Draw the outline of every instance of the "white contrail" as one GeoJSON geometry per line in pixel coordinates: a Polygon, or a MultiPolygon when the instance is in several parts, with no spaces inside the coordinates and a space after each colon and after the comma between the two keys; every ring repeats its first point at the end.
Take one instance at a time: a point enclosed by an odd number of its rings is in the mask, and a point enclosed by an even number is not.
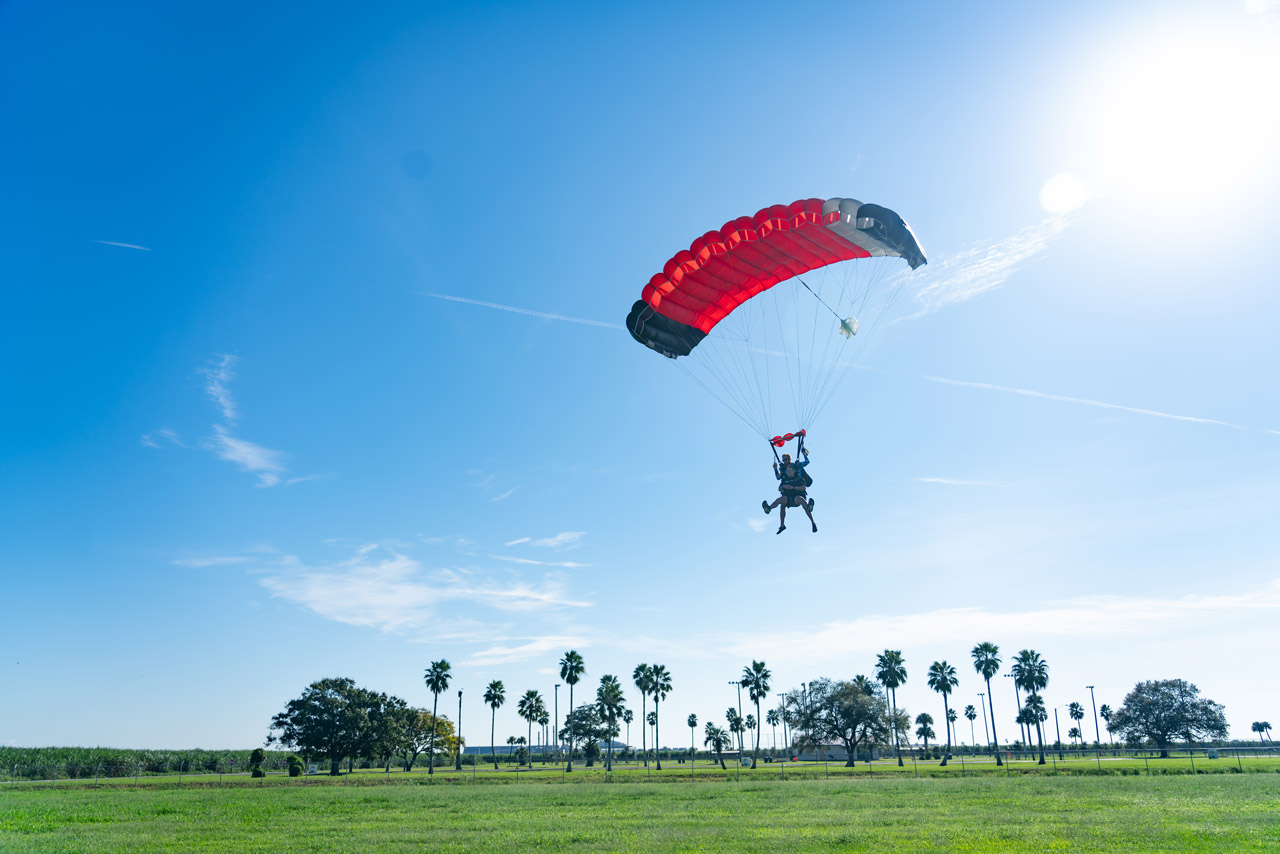
{"type": "Polygon", "coordinates": [[[579,318],[543,312],[455,296],[434,293],[425,294],[434,298],[486,307],[531,316],[586,325],[620,330],[624,329],[623,325],[588,319],[579,318]]]}
{"type": "Polygon", "coordinates": [[[101,240],[94,240],[93,242],[103,245],[113,246],[150,252],[152,249],[144,246],[120,242],[101,240]]]}
{"type": "Polygon", "coordinates": [[[1068,396],[1052,394],[1014,387],[1009,387],[990,383],[966,381],[932,375],[917,374],[865,366],[857,366],[863,370],[907,376],[942,384],[1000,392],[1119,411],[1180,421],[1227,427],[1233,429],[1266,433],[1280,435],[1280,430],[1247,426],[1213,419],[1183,415],[1068,396]]]}

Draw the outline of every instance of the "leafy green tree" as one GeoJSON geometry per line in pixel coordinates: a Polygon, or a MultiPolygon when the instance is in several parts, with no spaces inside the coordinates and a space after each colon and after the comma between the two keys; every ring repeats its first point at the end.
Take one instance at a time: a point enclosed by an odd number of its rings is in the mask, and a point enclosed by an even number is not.
{"type": "Polygon", "coordinates": [[[1199,697],[1200,691],[1195,685],[1180,679],[1141,682],[1127,695],[1121,708],[1114,713],[1116,729],[1126,741],[1151,741],[1161,752],[1161,756],[1166,758],[1174,737],[1183,737],[1189,742],[1208,738],[1225,739],[1228,733],[1228,726],[1223,711],[1223,706],[1208,699],[1199,697]]]}
{"type": "Polygon", "coordinates": [[[427,709],[409,709],[409,716],[405,726],[404,739],[401,745],[400,752],[403,759],[405,772],[411,771],[418,755],[429,751],[432,739],[447,739],[452,733],[452,726],[445,731],[427,709]]]}
{"type": "Polygon", "coordinates": [[[266,751],[261,748],[255,748],[251,753],[249,759],[249,765],[251,772],[251,777],[258,778],[265,777],[265,772],[262,766],[266,760],[266,751]]]}
{"type": "Polygon", "coordinates": [[[951,752],[951,733],[950,724],[951,718],[948,702],[949,694],[959,684],[955,668],[944,660],[931,663],[927,675],[927,682],[930,688],[944,697],[944,719],[947,731],[947,745],[940,764],[945,767],[948,760],[948,756],[951,752]]]}
{"type": "MultiPolygon", "coordinates": [[[[526,744],[532,745],[532,727],[533,721],[541,717],[546,711],[543,699],[539,692],[530,688],[520,699],[517,704],[517,710],[520,717],[526,720],[528,727],[526,744]]],[[[532,768],[532,751],[530,750],[528,760],[528,767],[532,768]]]]}
{"type": "Polygon", "coordinates": [[[657,770],[661,770],[661,762],[659,750],[659,702],[666,697],[672,689],[672,677],[663,664],[653,664],[652,669],[652,681],[651,693],[655,701],[654,718],[655,766],[657,770]]]}
{"type": "MultiPolygon", "coordinates": [[[[907,673],[901,651],[885,649],[884,653],[877,656],[876,675],[877,680],[890,692],[893,718],[897,718],[896,695],[896,688],[904,684],[907,679],[907,673]]],[[[895,727],[894,736],[894,751],[899,766],[903,768],[903,762],[899,748],[900,740],[898,731],[895,727]]]]}
{"type": "MultiPolygon", "coordinates": [[[[432,717],[438,719],[438,695],[448,689],[451,665],[447,660],[442,659],[431,663],[424,673],[424,681],[428,688],[433,694],[433,700],[432,717]]],[[[436,754],[434,742],[431,748],[432,760],[428,767],[429,775],[434,775],[434,758],[436,754]]]]}
{"type": "MultiPolygon", "coordinates": [[[[1078,702],[1071,702],[1068,707],[1068,714],[1070,718],[1076,721],[1079,726],[1084,716],[1084,710],[1082,704],[1078,702]]],[[[1075,731],[1082,732],[1082,726],[1075,731]]],[[[1083,744],[1081,738],[1080,748],[1083,744]]]]}
{"type": "Polygon", "coordinates": [[[971,652],[971,657],[974,663],[975,671],[984,678],[987,689],[986,695],[988,699],[990,708],[992,744],[991,749],[998,766],[1004,765],[998,749],[999,741],[996,732],[994,705],[994,698],[990,688],[990,679],[999,673],[1001,662],[998,645],[990,642],[983,642],[974,646],[971,652]]]}
{"type": "Polygon", "coordinates": [[[704,727],[704,745],[714,751],[721,768],[727,770],[723,758],[723,751],[732,744],[732,739],[728,732],[709,721],[704,727]]]}
{"type": "Polygon", "coordinates": [[[756,769],[759,749],[759,728],[753,725],[759,720],[761,700],[769,695],[771,688],[770,682],[772,677],[771,671],[767,668],[765,662],[753,660],[750,667],[744,667],[740,682],[741,687],[747,689],[749,698],[756,705],[756,714],[754,718],[749,718],[748,729],[755,729],[755,744],[751,767],[756,769]]]}
{"type": "Polygon", "coordinates": [[[404,748],[416,709],[411,709],[405,701],[397,697],[379,694],[376,701],[369,708],[369,730],[365,752],[369,756],[380,759],[385,770],[389,770],[393,758],[401,754],[404,748]]]}
{"type": "MultiPolygon", "coordinates": [[[[560,662],[560,675],[562,679],[570,687],[570,714],[566,720],[572,719],[573,707],[573,688],[585,673],[585,666],[582,656],[574,650],[570,650],[565,653],[560,662]]],[[[571,773],[574,742],[573,728],[569,727],[568,741],[570,746],[565,770],[571,773]]]]}
{"type": "Polygon", "coordinates": [[[930,737],[936,737],[936,732],[932,729],[933,719],[928,713],[920,713],[915,720],[917,726],[916,735],[923,739],[924,746],[924,750],[928,752],[928,741],[930,737]]]}
{"type": "Polygon", "coordinates": [[[305,755],[326,758],[331,762],[330,775],[339,776],[341,759],[363,755],[370,743],[370,714],[380,703],[379,695],[356,686],[353,680],[345,678],[328,678],[311,683],[299,698],[289,701],[284,711],[272,717],[270,742],[278,740],[284,746],[294,748],[305,755]]]}
{"type": "Polygon", "coordinates": [[[483,696],[484,702],[491,707],[491,749],[495,772],[498,769],[498,761],[496,751],[496,712],[505,702],[505,686],[501,680],[493,680],[487,686],[483,696]]]}
{"type": "MultiPolygon", "coordinates": [[[[647,712],[646,699],[652,688],[652,667],[648,664],[640,663],[634,668],[632,676],[634,684],[641,694],[642,699],[641,722],[647,721],[647,712]]],[[[646,729],[642,725],[642,753],[644,757],[644,764],[647,769],[649,762],[649,756],[647,746],[647,736],[646,729]]]]}
{"type": "Polygon", "coordinates": [[[820,679],[810,683],[812,718],[810,722],[817,743],[842,742],[847,752],[847,766],[852,767],[856,764],[856,754],[860,746],[870,748],[876,744],[887,743],[891,737],[891,723],[889,707],[877,692],[867,693],[864,686],[854,681],[836,681],[820,679]]]}
{"type": "Polygon", "coordinates": [[[606,770],[612,770],[612,756],[613,740],[618,733],[618,723],[625,706],[625,700],[621,684],[616,676],[607,674],[601,678],[597,693],[597,701],[602,721],[610,734],[607,741],[608,751],[606,762],[606,770]]]}
{"type": "Polygon", "coordinates": [[[566,718],[564,727],[561,731],[561,737],[568,741],[570,731],[582,745],[584,754],[587,758],[587,767],[594,766],[594,757],[599,755],[597,741],[605,736],[605,727],[597,703],[584,703],[584,704],[573,709],[566,718]]]}

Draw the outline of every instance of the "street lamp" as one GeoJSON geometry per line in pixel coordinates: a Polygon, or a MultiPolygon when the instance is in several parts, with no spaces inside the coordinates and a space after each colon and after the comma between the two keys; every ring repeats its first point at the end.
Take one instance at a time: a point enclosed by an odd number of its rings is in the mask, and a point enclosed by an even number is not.
{"type": "MultiPolygon", "coordinates": [[[[741,681],[731,680],[727,683],[737,687],[737,701],[740,723],[742,720],[741,689],[741,681]]],[[[744,732],[741,727],[738,734],[739,746],[739,755],[738,760],[741,762],[743,747],[743,742],[744,732]]]]}
{"type": "Polygon", "coordinates": [[[1058,711],[1059,707],[1055,705],[1054,710],[1055,726],[1055,730],[1058,752],[1060,760],[1066,761],[1062,751],[1062,748],[1058,718],[1058,711]]]}
{"type": "Polygon", "coordinates": [[[559,682],[554,685],[554,712],[555,718],[554,722],[555,728],[555,734],[557,746],[556,756],[558,765],[561,759],[561,742],[559,734],[558,719],[558,690],[561,685],[559,682]]]}
{"type": "Polygon", "coordinates": [[[1100,747],[1100,729],[1098,723],[1098,717],[1096,703],[1094,696],[1094,686],[1092,685],[1085,686],[1090,690],[1091,696],[1091,702],[1095,719],[1095,728],[1096,742],[1100,747]]]}
{"type": "Polygon", "coordinates": [[[461,725],[463,689],[458,689],[458,705],[457,742],[456,761],[455,770],[461,773],[462,767],[461,757],[463,747],[461,725]]]}

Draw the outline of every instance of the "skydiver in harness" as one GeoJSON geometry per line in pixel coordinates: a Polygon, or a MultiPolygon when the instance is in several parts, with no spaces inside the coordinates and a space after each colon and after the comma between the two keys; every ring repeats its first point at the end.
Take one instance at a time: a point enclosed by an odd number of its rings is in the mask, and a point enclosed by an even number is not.
{"type": "Polygon", "coordinates": [[[790,454],[784,454],[773,465],[774,473],[779,482],[780,497],[771,504],[762,500],[762,509],[767,515],[775,507],[780,507],[780,527],[775,533],[779,534],[786,529],[785,520],[786,508],[789,506],[802,508],[810,520],[813,533],[818,530],[812,515],[814,500],[808,497],[806,491],[812,480],[804,470],[809,462],[808,453],[803,443],[803,435],[801,435],[798,454],[804,457],[803,461],[792,461],[790,454]]]}

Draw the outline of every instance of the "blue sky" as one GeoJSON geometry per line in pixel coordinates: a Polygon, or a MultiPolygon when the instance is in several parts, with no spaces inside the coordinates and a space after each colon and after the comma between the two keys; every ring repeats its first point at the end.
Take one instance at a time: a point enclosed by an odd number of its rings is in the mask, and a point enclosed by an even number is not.
{"type": "MultiPolygon", "coordinates": [[[[782,690],[814,677],[870,673],[876,651],[902,648],[912,677],[898,699],[913,711],[942,712],[921,677],[937,658],[959,666],[961,703],[977,702],[968,651],[978,640],[1040,651],[1051,664],[1050,705],[1087,700],[1086,683],[1114,707],[1138,679],[1185,677],[1225,706],[1235,735],[1277,712],[1275,688],[1257,677],[1280,614],[1280,420],[1275,272],[1280,12],[1272,1],[1240,3],[930,4],[521,4],[311,6],[6,3],[0,15],[0,280],[6,309],[0,317],[0,642],[0,743],[233,748],[260,744],[270,717],[314,679],[336,675],[428,705],[421,670],[444,656],[465,693],[464,736],[488,722],[478,697],[489,679],[551,695],[556,661],[570,647],[583,652],[588,681],[656,660],[673,672],[663,743],[683,744],[685,716],[722,717],[741,667],[763,657],[782,690]],[[811,432],[818,535],[794,524],[780,537],[758,506],[774,489],[767,447],[719,404],[620,328],[648,276],[700,233],[771,203],[843,195],[888,204],[908,219],[931,257],[811,432]]],[[[1012,704],[997,693],[1002,732],[1012,733],[1012,704]]],[[[508,706],[498,729],[524,726],[508,706]]]]}

